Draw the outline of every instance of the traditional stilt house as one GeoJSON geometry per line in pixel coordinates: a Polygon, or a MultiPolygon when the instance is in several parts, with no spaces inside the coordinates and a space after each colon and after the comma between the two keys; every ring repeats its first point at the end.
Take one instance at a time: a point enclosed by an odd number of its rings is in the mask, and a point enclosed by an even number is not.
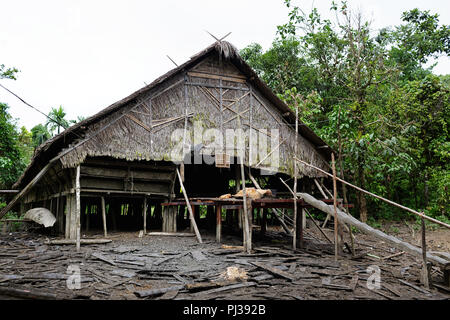
{"type": "MultiPolygon", "coordinates": [[[[59,134],[39,147],[30,164],[13,188],[22,191],[13,203],[22,213],[33,207],[47,207],[58,218],[53,230],[74,240],[78,219],[82,230],[101,230],[105,227],[109,230],[160,230],[170,232],[189,228],[189,215],[184,201],[181,187],[177,174],[178,168],[186,192],[191,200],[197,224],[202,228],[212,227],[222,222],[222,210],[218,215],[210,205],[201,212],[199,204],[207,204],[223,194],[235,192],[241,188],[241,173],[239,159],[243,159],[246,178],[249,173],[264,188],[272,190],[276,199],[292,197],[277,177],[289,178],[294,176],[296,167],[299,180],[299,190],[310,191],[314,186],[310,179],[321,176],[316,170],[300,165],[294,166],[294,155],[303,160],[325,170],[329,171],[330,148],[310,129],[300,122],[297,134],[295,128],[295,113],[275,95],[239,55],[237,50],[227,41],[215,43],[148,85],[59,134]]],[[[232,214],[237,207],[235,202],[221,207],[232,211],[225,219],[232,224],[243,225],[232,214]]]]}

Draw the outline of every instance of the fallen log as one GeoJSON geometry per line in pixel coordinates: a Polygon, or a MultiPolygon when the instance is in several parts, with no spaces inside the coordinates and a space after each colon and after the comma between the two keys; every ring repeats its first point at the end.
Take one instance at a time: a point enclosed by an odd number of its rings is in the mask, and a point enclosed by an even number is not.
{"type": "Polygon", "coordinates": [[[186,233],[168,232],[148,232],[150,233],[146,233],[146,235],[153,236],[166,236],[183,237],[193,237],[197,236],[193,233],[186,233]]]}
{"type": "Polygon", "coordinates": [[[4,295],[8,296],[28,299],[47,300],[53,300],[57,299],[57,295],[53,293],[49,293],[36,290],[32,290],[19,288],[14,288],[9,286],[7,287],[0,287],[0,295],[4,295]]]}
{"type": "Polygon", "coordinates": [[[134,294],[139,297],[141,298],[153,296],[163,294],[172,291],[176,291],[181,290],[185,288],[185,285],[176,285],[178,286],[173,286],[164,288],[154,289],[149,290],[135,291],[134,294]]]}
{"type": "MultiPolygon", "coordinates": [[[[337,208],[338,219],[344,223],[350,224],[365,233],[387,242],[400,250],[402,250],[422,258],[422,251],[421,249],[399,239],[395,237],[386,234],[381,231],[377,230],[349,215],[337,208]]],[[[333,216],[334,216],[334,211],[333,206],[328,206],[325,202],[321,201],[306,193],[299,193],[299,196],[307,203],[320,210],[333,216]]],[[[443,267],[448,266],[450,262],[440,257],[427,253],[427,259],[443,267]]]]}
{"type": "MultiPolygon", "coordinates": [[[[76,240],[74,239],[61,239],[59,240],[50,240],[45,242],[46,244],[55,245],[71,245],[76,244],[76,240]]],[[[80,239],[80,243],[83,244],[103,244],[112,242],[112,240],[110,239],[80,239]]]]}

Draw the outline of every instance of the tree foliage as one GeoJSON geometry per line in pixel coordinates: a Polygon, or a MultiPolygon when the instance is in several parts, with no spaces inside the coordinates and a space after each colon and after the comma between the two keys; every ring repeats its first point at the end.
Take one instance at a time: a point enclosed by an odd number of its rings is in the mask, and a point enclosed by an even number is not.
{"type": "MultiPolygon", "coordinates": [[[[426,69],[424,65],[431,58],[449,54],[450,35],[448,26],[439,24],[439,15],[414,9],[402,13],[402,24],[393,28],[384,28],[376,32],[359,12],[352,11],[344,0],[341,4],[331,3],[331,10],[335,19],[324,19],[315,7],[308,14],[289,0],[284,1],[290,11],[287,23],[278,27],[278,35],[271,48],[264,52],[261,46],[254,43],[242,50],[243,57],[284,101],[293,108],[298,107],[301,119],[314,130],[338,152],[338,169],[345,179],[373,192],[445,220],[449,218],[449,203],[450,171],[448,123],[449,119],[449,75],[439,77],[432,74],[432,67],[426,69]]],[[[357,203],[356,211],[364,222],[371,216],[400,217],[406,215],[374,199],[352,192],[348,193],[349,201],[357,203]]]]}

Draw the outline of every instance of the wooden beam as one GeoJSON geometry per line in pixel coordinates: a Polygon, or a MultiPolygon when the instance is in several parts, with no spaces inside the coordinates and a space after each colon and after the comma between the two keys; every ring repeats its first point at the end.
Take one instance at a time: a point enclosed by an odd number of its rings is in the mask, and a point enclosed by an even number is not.
{"type": "Polygon", "coordinates": [[[246,83],[246,78],[234,76],[225,76],[221,75],[213,74],[198,72],[187,72],[188,76],[204,78],[209,79],[222,80],[226,81],[242,83],[246,83]]]}
{"type": "Polygon", "coordinates": [[[15,194],[20,192],[20,190],[0,190],[0,194],[15,194]]]}

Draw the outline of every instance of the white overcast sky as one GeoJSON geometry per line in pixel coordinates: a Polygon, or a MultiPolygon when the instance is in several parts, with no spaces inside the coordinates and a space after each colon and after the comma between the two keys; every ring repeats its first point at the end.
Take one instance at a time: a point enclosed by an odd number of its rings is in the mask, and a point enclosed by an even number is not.
{"type": "MultiPolygon", "coordinates": [[[[20,69],[17,81],[1,80],[2,84],[47,114],[52,107],[63,106],[67,112],[69,119],[75,119],[78,115],[89,116],[130,94],[174,67],[166,55],[180,64],[214,41],[204,30],[209,31],[219,37],[231,32],[233,33],[226,39],[240,49],[253,42],[258,42],[267,50],[276,34],[276,26],[287,22],[288,10],[282,0],[229,0],[225,1],[205,0],[175,0],[141,1],[136,0],[108,1],[91,0],[87,1],[49,0],[0,0],[0,63],[20,69]]],[[[403,11],[417,7],[440,14],[440,24],[450,24],[450,2],[446,0],[348,0],[351,6],[362,10],[368,18],[372,19],[374,28],[398,25],[403,11]]],[[[34,125],[45,122],[45,117],[25,105],[0,87],[0,101],[10,104],[10,112],[20,126],[25,125],[29,131],[34,125]]],[[[434,73],[441,74],[450,73],[450,60],[446,57],[440,58],[434,73]]],[[[324,15],[328,14],[331,1],[317,0],[313,3],[324,15]]],[[[309,0],[292,1],[309,12],[313,2],[309,0]]]]}

